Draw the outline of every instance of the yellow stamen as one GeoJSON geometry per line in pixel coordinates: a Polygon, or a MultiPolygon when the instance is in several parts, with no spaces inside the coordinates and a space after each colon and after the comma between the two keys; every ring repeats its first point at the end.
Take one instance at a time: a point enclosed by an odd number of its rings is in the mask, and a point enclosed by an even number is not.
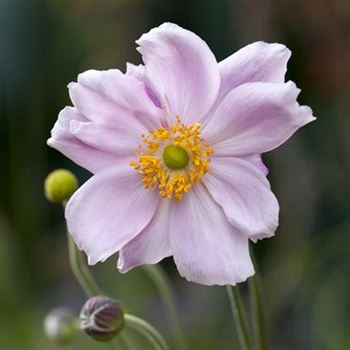
{"type": "Polygon", "coordinates": [[[150,130],[148,135],[142,135],[143,142],[135,153],[138,159],[130,162],[130,164],[137,172],[143,176],[143,183],[145,188],[158,188],[161,196],[165,198],[181,200],[184,194],[190,190],[195,183],[201,182],[202,178],[208,171],[208,166],[210,162],[210,156],[214,151],[204,140],[201,136],[200,131],[201,127],[198,123],[190,125],[186,125],[182,123],[180,117],[176,117],[176,123],[169,128],[158,128],[156,131],[150,130]],[[189,160],[183,164],[182,168],[168,167],[163,158],[163,150],[170,145],[183,149],[188,155],[189,160]]]}

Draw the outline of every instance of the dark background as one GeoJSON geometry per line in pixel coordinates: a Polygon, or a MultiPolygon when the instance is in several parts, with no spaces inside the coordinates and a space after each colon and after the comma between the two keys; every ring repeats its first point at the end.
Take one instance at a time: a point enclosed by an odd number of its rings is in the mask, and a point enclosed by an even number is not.
{"type": "MultiPolygon", "coordinates": [[[[263,157],[270,169],[269,179],[281,205],[280,226],[276,237],[262,242],[254,247],[262,273],[272,349],[343,350],[350,349],[350,281],[349,277],[350,213],[349,189],[350,173],[350,1],[232,1],[226,0],[160,1],[8,1],[0,0],[0,314],[0,349],[5,350],[57,349],[45,339],[42,330],[42,318],[55,305],[69,305],[76,313],[85,299],[69,268],[66,247],[64,222],[61,208],[48,203],[43,196],[43,181],[50,170],[63,167],[74,170],[82,183],[90,175],[44,144],[61,108],[70,104],[66,87],[81,72],[90,68],[101,69],[118,68],[124,71],[126,62],[140,63],[134,42],[144,32],[166,21],[171,21],[192,30],[206,40],[219,61],[243,46],[257,40],[284,43],[293,51],[286,79],[293,79],[302,90],[300,102],[311,106],[318,120],[298,132],[288,143],[263,157]]],[[[182,321],[192,349],[238,349],[224,288],[202,287],[182,281],[169,258],[164,264],[173,279],[182,321]]],[[[121,276],[116,272],[114,256],[105,264],[92,268],[98,279],[108,292],[123,301],[129,310],[150,320],[170,339],[171,333],[164,323],[164,312],[153,285],[140,269],[121,276]]],[[[108,349],[82,336],[66,349],[108,349]]]]}

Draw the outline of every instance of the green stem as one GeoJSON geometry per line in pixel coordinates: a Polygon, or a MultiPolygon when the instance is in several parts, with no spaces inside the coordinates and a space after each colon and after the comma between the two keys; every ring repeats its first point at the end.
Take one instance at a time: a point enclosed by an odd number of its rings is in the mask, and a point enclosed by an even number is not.
{"type": "Polygon", "coordinates": [[[226,286],[227,291],[231,307],[233,317],[235,322],[236,328],[241,350],[252,350],[247,320],[245,315],[244,308],[238,287],[226,286]]]}
{"type": "Polygon", "coordinates": [[[85,258],[81,252],[78,249],[74,242],[72,237],[68,232],[68,243],[69,259],[72,271],[86,295],[90,297],[98,295],[102,295],[103,293],[97,284],[94,278],[90,272],[86,265],[85,258]]]}
{"type": "Polygon", "coordinates": [[[144,269],[154,283],[158,290],[165,306],[168,310],[167,314],[170,326],[174,331],[176,342],[176,348],[179,350],[184,350],[188,349],[181,327],[177,312],[170,281],[164,270],[158,265],[145,265],[144,269]]]}
{"type": "MultiPolygon", "coordinates": [[[[72,271],[78,282],[84,291],[87,296],[90,297],[98,295],[103,295],[102,291],[99,287],[93,276],[88,268],[86,263],[86,259],[82,252],[78,249],[70,233],[67,231],[68,250],[70,266],[72,271]]],[[[64,211],[66,206],[67,201],[63,201],[62,205],[64,211]]]]}
{"type": "Polygon", "coordinates": [[[125,314],[125,318],[126,326],[137,331],[147,338],[156,350],[169,350],[169,348],[167,344],[163,338],[157,330],[151,325],[145,321],[135,316],[129,314],[125,314]]]}
{"type": "Polygon", "coordinates": [[[268,342],[267,337],[265,317],[264,306],[261,283],[260,277],[256,265],[254,256],[252,248],[250,252],[255,268],[255,275],[248,281],[250,293],[251,301],[252,315],[254,334],[256,342],[255,343],[255,350],[268,350],[268,342]]]}

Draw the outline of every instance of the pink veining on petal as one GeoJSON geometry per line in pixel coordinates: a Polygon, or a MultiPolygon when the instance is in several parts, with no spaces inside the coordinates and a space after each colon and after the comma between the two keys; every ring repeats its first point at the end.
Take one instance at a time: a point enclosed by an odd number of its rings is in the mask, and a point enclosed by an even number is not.
{"type": "Polygon", "coordinates": [[[263,82],[284,83],[285,75],[287,68],[287,63],[291,55],[290,50],[285,46],[281,44],[275,43],[270,44],[265,42],[260,41],[248,45],[239,50],[219,63],[219,68],[221,80],[221,85],[218,100],[220,101],[231,91],[238,86],[248,82],[263,82]]]}
{"type": "Polygon", "coordinates": [[[262,172],[245,160],[239,158],[227,157],[213,157],[211,165],[211,173],[206,176],[203,182],[213,198],[222,208],[226,215],[228,221],[241,232],[253,240],[273,236],[278,225],[279,206],[275,197],[270,188],[270,185],[262,172]]]}
{"type": "Polygon", "coordinates": [[[81,166],[94,173],[114,165],[118,160],[115,154],[101,150],[85,143],[74,135],[70,130],[70,123],[74,122],[83,123],[89,122],[74,108],[70,107],[66,107],[60,112],[57,120],[51,132],[51,137],[47,140],[48,145],[58,150],[66,156],[81,166]]]}
{"type": "Polygon", "coordinates": [[[110,127],[96,122],[72,120],[69,125],[69,130],[72,135],[85,144],[99,150],[104,153],[114,155],[118,157],[129,156],[130,158],[133,154],[137,145],[140,141],[140,135],[143,133],[126,125],[121,124],[114,127],[110,127]]]}
{"type": "Polygon", "coordinates": [[[150,128],[158,127],[164,117],[163,112],[159,109],[155,107],[145,91],[143,83],[131,75],[126,75],[115,69],[105,71],[89,70],[79,75],[77,83],[70,83],[68,87],[72,101],[76,108],[88,119],[95,122],[103,123],[110,126],[116,126],[120,123],[126,124],[127,122],[132,127],[146,130],[150,128]]]}
{"type": "Polygon", "coordinates": [[[142,232],[129,242],[120,250],[118,264],[118,269],[124,273],[137,266],[148,264],[155,264],[164,258],[172,255],[169,240],[168,225],[169,227],[169,214],[171,202],[168,200],[162,200],[156,213],[150,223],[146,226],[142,232]]]}
{"type": "Polygon", "coordinates": [[[207,114],[216,100],[220,85],[220,79],[218,67],[215,57],[205,42],[192,32],[184,29],[172,23],[165,23],[143,35],[135,42],[139,45],[138,50],[142,55],[143,61],[145,65],[145,74],[152,90],[155,91],[167,113],[171,123],[174,123],[176,116],[181,116],[185,123],[199,122],[207,117],[207,114]]]}
{"type": "Polygon", "coordinates": [[[151,87],[146,75],[145,74],[145,66],[141,64],[137,66],[131,63],[127,63],[127,67],[126,74],[128,75],[132,75],[142,82],[149,97],[157,108],[162,108],[161,103],[159,97],[158,97],[156,92],[151,87]]]}
{"type": "Polygon", "coordinates": [[[311,122],[315,119],[310,108],[306,106],[300,106],[297,101],[297,97],[300,91],[293,82],[288,82],[284,84],[255,82],[256,83],[246,83],[234,89],[225,97],[204,127],[203,133],[207,140],[213,147],[216,155],[245,156],[267,152],[279,146],[289,138],[301,127],[311,122]]]}
{"type": "Polygon", "coordinates": [[[255,273],[249,254],[248,238],[243,235],[228,222],[222,209],[217,205],[203,186],[199,184],[180,202],[175,202],[170,211],[169,234],[171,247],[176,265],[181,275],[190,281],[206,285],[234,285],[245,280],[255,273]]]}
{"type": "Polygon", "coordinates": [[[126,244],[143,230],[151,220],[155,213],[159,204],[159,196],[151,191],[145,191],[137,173],[132,170],[127,162],[100,172],[87,181],[72,197],[69,201],[66,208],[66,216],[68,228],[79,248],[87,253],[89,264],[94,264],[107,258],[118,251],[126,244]]]}

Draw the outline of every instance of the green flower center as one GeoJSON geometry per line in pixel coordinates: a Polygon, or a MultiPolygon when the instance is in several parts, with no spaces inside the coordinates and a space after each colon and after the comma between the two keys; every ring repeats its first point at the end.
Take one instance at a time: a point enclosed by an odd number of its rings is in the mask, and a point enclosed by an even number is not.
{"type": "Polygon", "coordinates": [[[186,167],[189,161],[189,156],[187,152],[183,147],[171,144],[167,146],[166,146],[163,151],[163,159],[165,164],[171,169],[181,169],[186,167]]]}

